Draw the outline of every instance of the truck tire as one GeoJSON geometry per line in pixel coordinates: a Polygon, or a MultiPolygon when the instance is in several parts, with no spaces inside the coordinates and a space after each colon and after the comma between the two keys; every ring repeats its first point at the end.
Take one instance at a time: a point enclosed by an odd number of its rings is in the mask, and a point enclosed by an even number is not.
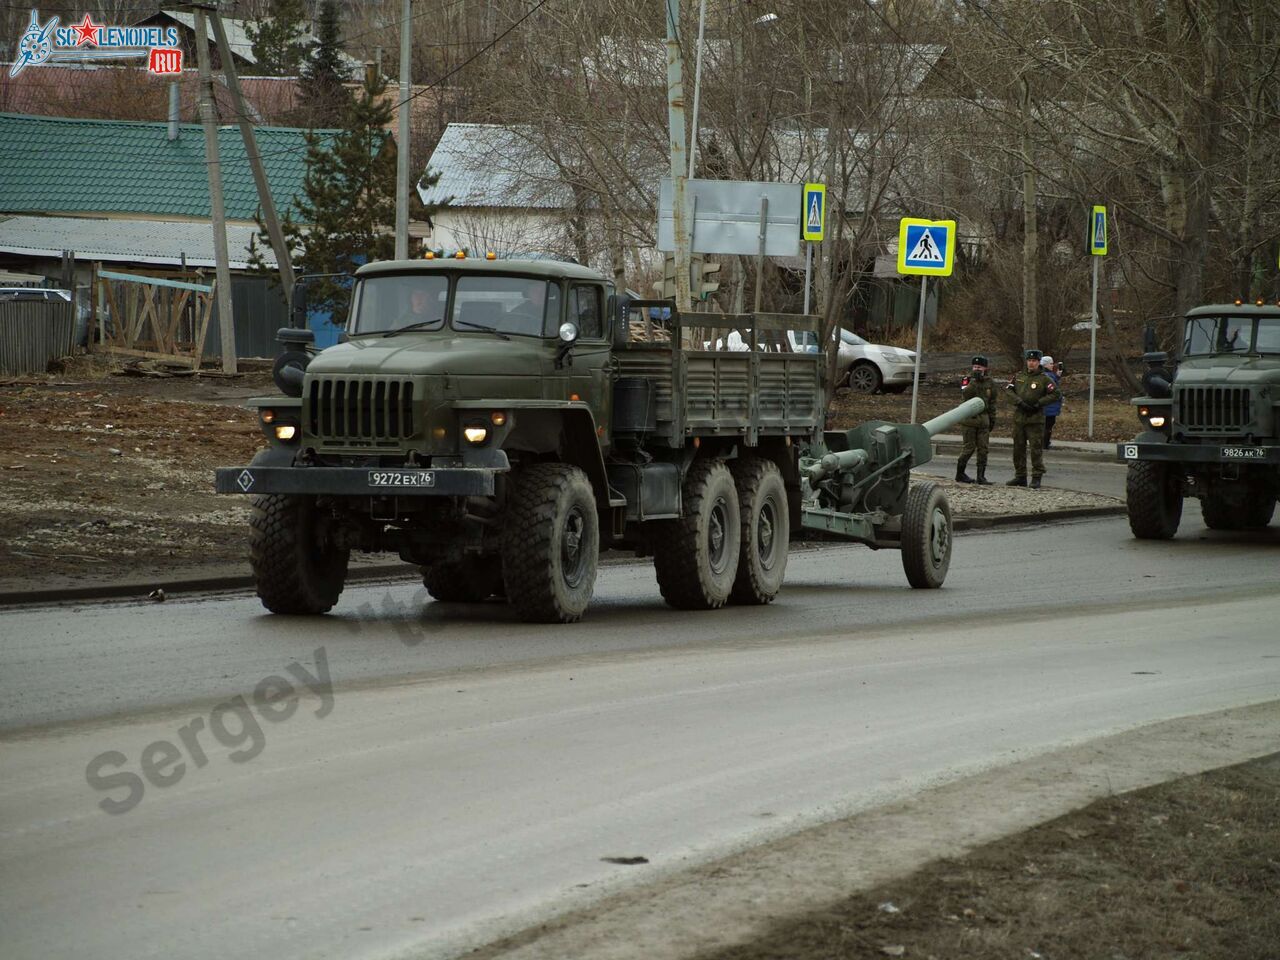
{"type": "Polygon", "coordinates": [[[1176,533],[1182,516],[1183,497],[1176,484],[1177,478],[1166,464],[1153,461],[1137,461],[1129,463],[1126,481],[1126,500],[1129,525],[1133,536],[1140,539],[1172,539],[1176,533]]]}
{"type": "Polygon", "coordinates": [[[947,499],[940,486],[932,482],[922,482],[910,486],[902,516],[901,549],[903,567],[910,585],[919,589],[936,589],[944,583],[949,567],[954,537],[951,510],[947,499]]]}
{"type": "Polygon", "coordinates": [[[1205,496],[1201,501],[1202,515],[1206,526],[1215,530],[1235,530],[1260,529],[1268,526],[1274,513],[1275,501],[1270,497],[1254,497],[1247,498],[1242,508],[1234,509],[1224,500],[1205,496]]]}
{"type": "Polygon", "coordinates": [[[495,577],[490,560],[470,556],[460,561],[435,563],[423,567],[423,585],[434,600],[441,602],[478,603],[501,591],[500,574],[495,577]]]}
{"type": "Polygon", "coordinates": [[[251,499],[250,562],[257,586],[257,594],[267,609],[276,614],[306,615],[323,614],[333,607],[343,590],[350,552],[327,541],[314,496],[258,495],[251,499]]]}
{"type": "Polygon", "coordinates": [[[659,525],[654,547],[654,564],[660,591],[665,601],[673,608],[691,610],[715,609],[723,606],[731,595],[738,572],[741,537],[741,516],[737,491],[732,474],[722,460],[706,459],[694,463],[689,469],[683,488],[683,515],[679,520],[664,521],[659,525]]]}
{"type": "Polygon", "coordinates": [[[1262,529],[1270,525],[1275,511],[1276,498],[1265,495],[1249,499],[1246,508],[1245,529],[1262,529]]]}
{"type": "Polygon", "coordinates": [[[515,490],[507,506],[502,553],[502,569],[506,595],[521,619],[527,622],[568,623],[580,620],[591,600],[597,573],[600,535],[595,495],[584,471],[569,464],[545,463],[526,467],[515,480],[515,490]]]}
{"type": "Polygon", "coordinates": [[[1202,516],[1205,526],[1214,530],[1233,530],[1242,528],[1244,524],[1244,518],[1238,511],[1234,511],[1224,500],[1210,496],[1206,496],[1201,499],[1201,508],[1202,516]]]}
{"type": "Polygon", "coordinates": [[[779,468],[770,460],[753,457],[734,461],[731,468],[735,481],[740,507],[740,552],[737,573],[731,592],[730,601],[737,604],[758,605],[770,603],[780,590],[784,580],[789,544],[789,510],[786,490],[779,468]]]}

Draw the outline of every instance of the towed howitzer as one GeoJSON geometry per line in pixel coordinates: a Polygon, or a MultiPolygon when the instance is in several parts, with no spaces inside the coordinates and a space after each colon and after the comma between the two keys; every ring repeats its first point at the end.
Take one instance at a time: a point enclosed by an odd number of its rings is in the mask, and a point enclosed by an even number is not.
{"type": "Polygon", "coordinates": [[[987,409],[984,400],[975,397],[922,424],[897,424],[872,420],[846,431],[829,431],[800,458],[802,500],[801,521],[803,530],[863,543],[875,549],[900,549],[909,581],[916,587],[940,587],[949,565],[952,537],[951,510],[941,487],[929,480],[911,484],[910,470],[932,460],[932,437],[987,409]]]}

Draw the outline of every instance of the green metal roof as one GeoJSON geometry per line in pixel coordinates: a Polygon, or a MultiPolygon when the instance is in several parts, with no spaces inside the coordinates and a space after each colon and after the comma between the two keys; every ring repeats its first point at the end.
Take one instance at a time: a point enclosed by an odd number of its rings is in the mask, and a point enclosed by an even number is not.
{"type": "MultiPolygon", "coordinates": [[[[199,124],[179,124],[179,138],[169,141],[166,122],[147,122],[60,118],[0,113],[0,213],[70,213],[93,212],[205,218],[211,217],[203,132],[199,124]]],[[[257,127],[255,132],[272,194],[281,213],[302,190],[306,154],[305,131],[293,128],[257,127]]],[[[231,219],[252,220],[258,207],[257,195],[238,126],[220,126],[218,136],[226,214],[231,219]]]]}

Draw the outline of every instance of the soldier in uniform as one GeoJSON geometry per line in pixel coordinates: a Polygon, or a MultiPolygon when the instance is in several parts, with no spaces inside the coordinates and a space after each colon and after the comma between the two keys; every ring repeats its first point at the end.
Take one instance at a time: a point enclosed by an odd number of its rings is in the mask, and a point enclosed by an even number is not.
{"type": "Polygon", "coordinates": [[[1026,369],[1018,373],[1006,386],[1015,408],[1013,415],[1013,454],[1015,477],[1006,484],[1012,486],[1027,486],[1027,454],[1029,446],[1032,472],[1030,487],[1039,489],[1044,472],[1043,451],[1045,407],[1053,403],[1057,396],[1057,387],[1051,378],[1040,369],[1041,351],[1031,348],[1025,352],[1026,369]]]}
{"type": "Polygon", "coordinates": [[[988,376],[989,364],[986,356],[973,356],[971,374],[961,379],[962,398],[966,401],[974,397],[982,398],[986,405],[984,411],[961,422],[964,447],[957,462],[956,481],[963,483],[975,482],[965,472],[968,461],[976,452],[977,485],[991,485],[985,475],[989,449],[989,439],[996,417],[996,386],[988,376]]]}

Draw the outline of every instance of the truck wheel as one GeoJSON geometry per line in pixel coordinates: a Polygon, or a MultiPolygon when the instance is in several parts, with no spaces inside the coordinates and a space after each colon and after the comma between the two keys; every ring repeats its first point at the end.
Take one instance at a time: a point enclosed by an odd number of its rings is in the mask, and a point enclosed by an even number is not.
{"type": "Polygon", "coordinates": [[[583,470],[568,464],[546,463],[525,467],[516,480],[514,493],[508,505],[502,552],[502,568],[506,595],[520,617],[527,622],[564,623],[579,621],[590,602],[596,578],[600,537],[595,495],[583,470]]]}
{"type": "Polygon", "coordinates": [[[662,522],[655,540],[654,565],[661,594],[668,604],[678,609],[698,610],[719,608],[729,600],[738,571],[741,534],[741,516],[737,492],[732,474],[721,460],[708,459],[693,463],[686,477],[683,492],[683,516],[678,520],[662,522]]]}
{"type": "Polygon", "coordinates": [[[1261,529],[1269,525],[1274,512],[1275,501],[1271,498],[1254,496],[1246,499],[1242,507],[1236,509],[1220,498],[1204,497],[1201,502],[1203,518],[1206,526],[1215,530],[1232,530],[1261,529]]]}
{"type": "Polygon", "coordinates": [[[1177,477],[1165,464],[1152,461],[1137,461],[1129,463],[1126,481],[1126,499],[1129,524],[1134,537],[1141,539],[1172,539],[1176,533],[1181,519],[1183,500],[1177,477]]]}
{"type": "Polygon", "coordinates": [[[1261,529],[1269,526],[1273,517],[1276,504],[1276,498],[1263,494],[1249,500],[1246,505],[1245,529],[1261,529]]]}
{"type": "Polygon", "coordinates": [[[902,517],[901,550],[903,567],[912,588],[931,589],[940,587],[946,578],[952,553],[953,535],[952,517],[949,503],[941,487],[932,482],[923,482],[910,486],[902,517]]]}
{"type": "Polygon", "coordinates": [[[741,604],[766,604],[772,601],[781,588],[784,579],[789,543],[789,512],[786,491],[780,471],[772,461],[761,458],[735,460],[731,469],[735,480],[740,505],[741,543],[737,573],[731,592],[731,602],[741,604]]]}
{"type": "Polygon", "coordinates": [[[1224,500],[1206,495],[1201,500],[1202,517],[1206,527],[1215,530],[1233,530],[1242,528],[1244,524],[1244,518],[1238,511],[1234,511],[1224,500]]]}
{"type": "Polygon", "coordinates": [[[460,561],[435,563],[423,567],[423,584],[431,596],[438,602],[478,603],[501,591],[500,577],[493,574],[493,565],[489,560],[476,557],[468,557],[460,561]]]}
{"type": "Polygon", "coordinates": [[[333,607],[343,590],[350,550],[340,548],[331,541],[313,496],[259,495],[251,499],[250,563],[257,585],[257,593],[266,609],[278,614],[323,614],[333,607]]]}

